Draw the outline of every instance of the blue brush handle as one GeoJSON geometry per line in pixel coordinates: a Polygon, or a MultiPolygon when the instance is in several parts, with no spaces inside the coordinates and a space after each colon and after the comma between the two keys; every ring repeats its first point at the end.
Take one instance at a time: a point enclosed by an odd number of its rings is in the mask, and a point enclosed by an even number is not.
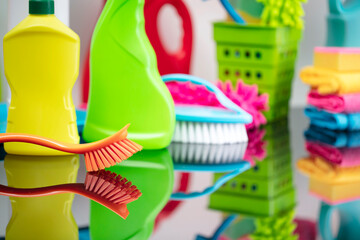
{"type": "Polygon", "coordinates": [[[162,76],[163,81],[166,82],[176,81],[183,82],[187,82],[189,81],[197,85],[201,85],[206,87],[207,89],[215,94],[219,102],[226,108],[238,113],[239,113],[247,115],[249,114],[246,112],[234,103],[229,99],[213,84],[206,80],[191,75],[183,74],[170,74],[162,76]]]}
{"type": "Polygon", "coordinates": [[[230,3],[228,0],[220,0],[220,1],[225,9],[231,17],[235,22],[241,24],[245,24],[245,22],[243,18],[241,17],[240,16],[238,13],[230,3]]]}
{"type": "Polygon", "coordinates": [[[219,227],[213,235],[213,236],[209,238],[199,235],[196,238],[196,240],[218,240],[221,235],[230,225],[236,218],[238,216],[235,214],[231,214],[233,215],[228,216],[219,227]]]}
{"type": "Polygon", "coordinates": [[[173,200],[181,200],[197,198],[211,194],[217,190],[224,184],[241,173],[245,172],[246,171],[251,168],[251,166],[249,162],[245,162],[242,166],[231,172],[226,174],[216,181],[212,186],[208,187],[204,190],[201,192],[182,193],[182,192],[173,193],[170,199],[173,200]]]}

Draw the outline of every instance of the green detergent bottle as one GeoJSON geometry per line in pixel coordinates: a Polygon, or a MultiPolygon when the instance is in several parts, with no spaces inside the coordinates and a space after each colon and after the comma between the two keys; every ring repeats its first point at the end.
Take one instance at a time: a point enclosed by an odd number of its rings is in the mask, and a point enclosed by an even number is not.
{"type": "Polygon", "coordinates": [[[174,176],[173,163],[170,154],[166,148],[161,150],[144,150],[134,155],[130,159],[108,169],[126,178],[134,184],[142,192],[142,196],[137,200],[128,205],[129,215],[126,220],[123,219],[116,214],[96,202],[91,201],[90,210],[90,234],[92,240],[112,240],[116,239],[129,240],[147,240],[151,235],[154,227],[155,219],[158,214],[166,204],[172,192],[174,180],[174,176]]]}
{"type": "Polygon", "coordinates": [[[175,125],[175,116],[174,105],[171,95],[162,80],[158,71],[155,53],[148,39],[145,31],[143,10],[144,0],[108,0],[95,28],[92,40],[90,54],[90,89],[87,118],[85,123],[83,135],[85,141],[92,142],[112,135],[126,124],[131,123],[128,137],[140,144],[146,149],[159,149],[164,148],[170,143],[175,125]]]}

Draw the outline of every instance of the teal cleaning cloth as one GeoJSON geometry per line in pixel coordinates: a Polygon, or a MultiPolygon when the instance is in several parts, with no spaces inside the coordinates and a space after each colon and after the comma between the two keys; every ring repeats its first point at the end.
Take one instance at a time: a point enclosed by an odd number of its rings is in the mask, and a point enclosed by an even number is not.
{"type": "Polygon", "coordinates": [[[345,148],[343,147],[349,148],[360,147],[360,131],[340,131],[332,130],[311,125],[304,133],[304,135],[307,141],[311,142],[322,143],[338,148],[345,148]]]}
{"type": "Polygon", "coordinates": [[[310,122],[311,124],[316,126],[333,130],[347,130],[351,131],[356,130],[360,130],[360,113],[343,114],[341,113],[332,113],[318,109],[312,106],[307,106],[304,111],[306,116],[310,118],[310,122]]]}

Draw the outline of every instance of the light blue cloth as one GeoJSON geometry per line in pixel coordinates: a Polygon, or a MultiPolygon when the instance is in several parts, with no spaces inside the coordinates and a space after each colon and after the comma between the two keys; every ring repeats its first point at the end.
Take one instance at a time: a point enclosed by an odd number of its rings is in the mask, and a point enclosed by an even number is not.
{"type": "Polygon", "coordinates": [[[323,143],[339,148],[348,147],[346,148],[360,147],[360,131],[337,131],[324,128],[317,127],[312,125],[304,133],[306,140],[310,142],[323,143]]]}
{"type": "Polygon", "coordinates": [[[305,109],[305,115],[310,118],[310,122],[311,124],[316,126],[333,130],[346,130],[351,131],[356,130],[360,130],[360,113],[343,114],[341,113],[332,113],[322,110],[321,110],[309,105],[305,109]]]}

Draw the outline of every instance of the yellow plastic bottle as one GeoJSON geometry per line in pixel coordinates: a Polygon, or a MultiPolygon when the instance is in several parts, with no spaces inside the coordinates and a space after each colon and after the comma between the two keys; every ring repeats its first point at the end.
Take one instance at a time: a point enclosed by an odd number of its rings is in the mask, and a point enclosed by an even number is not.
{"type": "MultiPolygon", "coordinates": [[[[11,101],[8,116],[7,132],[16,133],[26,133],[38,135],[69,143],[79,143],[79,138],[76,123],[75,109],[71,95],[72,88],[78,75],[79,69],[80,40],[77,34],[54,16],[54,0],[29,0],[29,13],[31,14],[5,35],[3,42],[5,74],[11,88],[11,101]]],[[[5,151],[10,154],[33,155],[63,155],[64,153],[24,143],[5,143],[5,151]]]]}
{"type": "MultiPolygon", "coordinates": [[[[6,229],[6,240],[79,240],[78,227],[75,221],[71,210],[74,194],[69,193],[39,197],[28,198],[10,197],[12,209],[12,215],[6,229]]],[[[77,174],[79,166],[79,155],[61,156],[30,156],[6,155],[4,165],[9,186],[19,188],[35,188],[76,182],[77,174]]]]}

